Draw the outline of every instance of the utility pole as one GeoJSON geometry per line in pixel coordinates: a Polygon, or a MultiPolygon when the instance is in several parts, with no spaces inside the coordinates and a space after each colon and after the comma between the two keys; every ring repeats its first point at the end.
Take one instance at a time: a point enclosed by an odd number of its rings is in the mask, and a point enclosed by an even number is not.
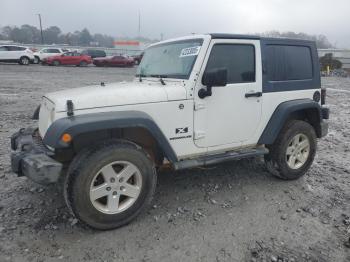
{"type": "Polygon", "coordinates": [[[42,27],[41,14],[37,14],[39,19],[40,28],[41,34],[41,44],[44,44],[44,40],[42,27]]]}
{"type": "Polygon", "coordinates": [[[141,15],[139,10],[138,19],[138,36],[140,39],[141,33],[141,15]]]}

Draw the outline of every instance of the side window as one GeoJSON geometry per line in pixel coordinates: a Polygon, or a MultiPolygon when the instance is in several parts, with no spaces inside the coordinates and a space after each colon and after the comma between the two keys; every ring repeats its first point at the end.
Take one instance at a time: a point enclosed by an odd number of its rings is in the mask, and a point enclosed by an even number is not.
{"type": "Polygon", "coordinates": [[[48,49],[47,52],[50,53],[60,53],[58,49],[48,49]]]}
{"type": "Polygon", "coordinates": [[[0,51],[8,51],[8,48],[4,46],[0,46],[0,51]]]}
{"type": "Polygon", "coordinates": [[[11,51],[22,51],[26,49],[26,48],[15,46],[8,46],[8,50],[11,51]]]}
{"type": "Polygon", "coordinates": [[[313,79],[313,64],[311,52],[310,47],[300,46],[274,45],[269,45],[267,48],[267,63],[268,81],[285,81],[302,80],[306,80],[313,79]]]}
{"type": "Polygon", "coordinates": [[[256,75],[255,62],[255,48],[253,45],[245,44],[217,44],[213,46],[207,65],[206,70],[211,70],[221,68],[226,68],[228,72],[228,84],[243,83],[255,82],[256,75]]]}

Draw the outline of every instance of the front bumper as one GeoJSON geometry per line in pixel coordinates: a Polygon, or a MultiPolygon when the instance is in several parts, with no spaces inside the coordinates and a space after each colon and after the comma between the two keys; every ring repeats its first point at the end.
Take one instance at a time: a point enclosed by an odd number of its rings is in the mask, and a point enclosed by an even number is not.
{"type": "Polygon", "coordinates": [[[11,140],[11,147],[14,152],[11,155],[11,167],[13,172],[20,176],[25,176],[40,184],[48,184],[57,182],[62,170],[62,164],[53,159],[54,153],[47,148],[43,143],[37,129],[22,129],[12,135],[11,140]]]}

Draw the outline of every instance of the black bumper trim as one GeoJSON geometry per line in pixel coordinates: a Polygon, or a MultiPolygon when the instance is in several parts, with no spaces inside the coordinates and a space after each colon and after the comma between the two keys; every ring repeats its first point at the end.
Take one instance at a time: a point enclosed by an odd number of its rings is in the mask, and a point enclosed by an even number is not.
{"type": "Polygon", "coordinates": [[[54,154],[42,144],[36,140],[38,140],[37,130],[33,129],[22,129],[11,136],[11,148],[15,151],[11,155],[11,167],[13,172],[20,176],[25,176],[40,184],[48,184],[57,182],[62,170],[62,164],[52,158],[54,154]]]}

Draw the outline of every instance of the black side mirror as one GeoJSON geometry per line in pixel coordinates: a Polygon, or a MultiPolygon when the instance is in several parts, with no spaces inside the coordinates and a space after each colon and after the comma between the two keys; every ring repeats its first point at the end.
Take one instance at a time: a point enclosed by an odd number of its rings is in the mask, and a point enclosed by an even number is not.
{"type": "Polygon", "coordinates": [[[217,68],[219,69],[215,69],[204,72],[202,79],[202,84],[207,87],[206,88],[206,89],[203,88],[199,90],[198,95],[202,99],[208,96],[212,96],[212,87],[221,86],[226,86],[227,84],[227,69],[225,68],[217,68]]]}

